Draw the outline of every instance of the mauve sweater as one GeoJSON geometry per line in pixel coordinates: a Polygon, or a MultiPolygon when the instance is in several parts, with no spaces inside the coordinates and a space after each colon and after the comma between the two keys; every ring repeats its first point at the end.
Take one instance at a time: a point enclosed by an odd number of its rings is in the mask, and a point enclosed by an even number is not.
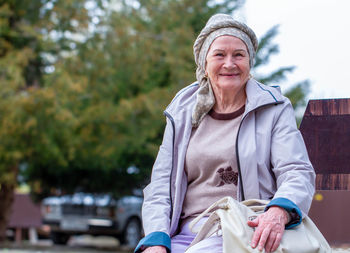
{"type": "Polygon", "coordinates": [[[232,113],[225,114],[217,113],[212,109],[205,117],[198,128],[193,129],[186,154],[185,165],[185,171],[187,175],[188,185],[186,195],[184,200],[181,218],[183,224],[198,215],[210,206],[211,204],[225,196],[230,196],[236,199],[237,193],[238,174],[235,147],[237,133],[243,112],[244,112],[245,106],[232,113]]]}

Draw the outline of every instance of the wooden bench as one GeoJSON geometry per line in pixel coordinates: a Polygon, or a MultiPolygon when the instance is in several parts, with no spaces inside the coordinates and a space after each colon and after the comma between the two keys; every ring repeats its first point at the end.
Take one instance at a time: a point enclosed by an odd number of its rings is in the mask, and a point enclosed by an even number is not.
{"type": "Polygon", "coordinates": [[[322,100],[310,100],[308,104],[300,126],[300,130],[303,136],[308,152],[311,161],[316,171],[316,192],[309,214],[331,245],[335,245],[339,244],[350,243],[350,221],[349,217],[350,209],[350,99],[326,99],[322,100]]]}

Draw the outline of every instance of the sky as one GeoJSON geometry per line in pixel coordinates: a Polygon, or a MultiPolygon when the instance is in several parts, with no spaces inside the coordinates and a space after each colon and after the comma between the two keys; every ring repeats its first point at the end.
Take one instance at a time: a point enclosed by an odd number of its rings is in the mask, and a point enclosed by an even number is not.
{"type": "Polygon", "coordinates": [[[293,84],[306,79],[310,80],[311,84],[311,88],[308,99],[345,98],[350,98],[350,0],[246,0],[246,3],[242,9],[234,15],[235,18],[246,23],[250,27],[254,30],[258,38],[259,38],[274,25],[279,24],[279,33],[274,40],[279,46],[280,52],[276,55],[272,57],[268,66],[263,71],[273,70],[282,66],[296,66],[296,69],[289,75],[286,82],[280,83],[282,91],[286,90],[293,84]]]}

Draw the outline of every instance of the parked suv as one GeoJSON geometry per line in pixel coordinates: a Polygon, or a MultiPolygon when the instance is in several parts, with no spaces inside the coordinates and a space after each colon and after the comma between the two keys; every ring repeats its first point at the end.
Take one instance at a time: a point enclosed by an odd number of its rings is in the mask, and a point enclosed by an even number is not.
{"type": "Polygon", "coordinates": [[[55,244],[66,244],[71,235],[83,234],[106,235],[110,235],[118,237],[122,243],[134,248],[142,236],[141,219],[141,207],[143,199],[137,196],[126,196],[117,200],[106,194],[97,194],[77,193],[73,195],[67,195],[59,197],[51,197],[45,198],[42,202],[43,223],[50,226],[51,238],[55,244]]]}

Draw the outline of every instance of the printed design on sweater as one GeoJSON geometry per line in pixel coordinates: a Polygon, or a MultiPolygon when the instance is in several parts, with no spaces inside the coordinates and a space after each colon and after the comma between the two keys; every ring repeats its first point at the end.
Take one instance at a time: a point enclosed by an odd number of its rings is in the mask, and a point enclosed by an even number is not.
{"type": "Polygon", "coordinates": [[[222,186],[226,184],[233,184],[237,186],[238,182],[238,172],[233,171],[232,167],[230,166],[225,169],[223,168],[218,169],[217,174],[218,172],[221,180],[219,184],[216,186],[218,187],[222,186]]]}

